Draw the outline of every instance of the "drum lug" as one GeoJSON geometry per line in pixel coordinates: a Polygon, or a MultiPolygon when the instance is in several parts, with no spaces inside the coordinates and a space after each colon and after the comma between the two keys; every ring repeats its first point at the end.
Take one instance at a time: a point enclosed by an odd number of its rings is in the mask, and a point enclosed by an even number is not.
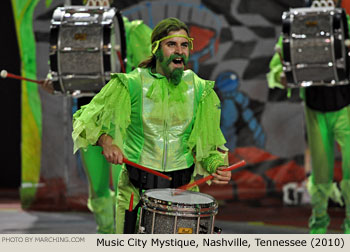
{"type": "Polygon", "coordinates": [[[214,234],[221,234],[222,233],[222,229],[218,227],[214,226],[214,234]]]}
{"type": "Polygon", "coordinates": [[[145,227],[141,226],[139,228],[139,232],[137,233],[142,234],[146,234],[145,229],[145,227]]]}

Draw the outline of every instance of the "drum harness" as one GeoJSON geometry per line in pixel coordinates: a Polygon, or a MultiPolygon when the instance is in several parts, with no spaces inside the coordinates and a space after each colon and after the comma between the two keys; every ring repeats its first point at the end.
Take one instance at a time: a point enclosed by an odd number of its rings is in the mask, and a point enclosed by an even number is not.
{"type": "MultiPolygon", "coordinates": [[[[139,189],[140,196],[144,190],[152,189],[157,188],[176,188],[189,183],[194,170],[194,164],[190,167],[185,169],[168,172],[161,172],[173,179],[170,181],[165,179],[146,172],[144,171],[126,164],[126,166],[129,176],[130,181],[135,187],[139,189]]],[[[131,212],[128,210],[125,211],[124,228],[124,234],[134,234],[135,232],[136,223],[138,211],[141,206],[141,201],[139,201],[135,208],[131,212]]]]}

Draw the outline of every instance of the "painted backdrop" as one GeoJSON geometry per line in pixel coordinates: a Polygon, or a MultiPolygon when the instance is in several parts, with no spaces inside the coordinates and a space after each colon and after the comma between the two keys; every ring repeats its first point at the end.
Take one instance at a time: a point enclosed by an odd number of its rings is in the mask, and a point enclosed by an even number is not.
{"type": "MultiPolygon", "coordinates": [[[[290,8],[302,6],[303,0],[187,0],[173,1],[163,0],[161,1],[117,1],[112,5],[122,11],[130,20],[141,19],[152,28],[162,19],[168,17],[177,17],[189,25],[191,36],[195,39],[189,67],[204,79],[216,80],[216,90],[222,102],[221,126],[228,143],[230,164],[243,159],[249,163],[244,167],[232,173],[233,180],[229,185],[211,188],[203,185],[202,190],[222,200],[239,200],[256,199],[264,197],[282,197],[283,186],[292,183],[302,183],[306,177],[304,154],[307,148],[303,117],[303,105],[299,99],[298,90],[293,90],[291,98],[287,99],[285,90],[269,90],[267,86],[266,75],[269,70],[268,65],[274,51],[274,47],[281,30],[281,14],[290,8]]],[[[21,195],[23,207],[27,209],[86,209],[87,181],[78,156],[72,155],[71,124],[71,116],[74,111],[76,100],[60,95],[53,96],[45,92],[32,83],[22,82],[22,176],[21,195]]],[[[22,76],[44,79],[50,69],[48,63],[50,22],[54,9],[63,5],[65,1],[26,0],[28,1],[12,0],[16,21],[17,32],[20,43],[22,63],[22,76]]]]}

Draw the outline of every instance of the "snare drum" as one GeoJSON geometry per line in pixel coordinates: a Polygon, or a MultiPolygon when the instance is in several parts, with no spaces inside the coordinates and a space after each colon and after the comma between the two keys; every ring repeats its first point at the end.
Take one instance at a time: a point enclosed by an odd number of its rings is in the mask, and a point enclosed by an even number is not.
{"type": "Polygon", "coordinates": [[[315,85],[323,85],[327,86],[349,84],[349,60],[348,49],[343,42],[349,39],[348,27],[345,12],[342,8],[324,7],[310,8],[299,8],[284,12],[282,17],[283,25],[282,29],[283,35],[283,52],[284,64],[283,69],[290,87],[303,87],[315,85]]]}
{"type": "Polygon", "coordinates": [[[139,233],[154,234],[154,233],[161,234],[212,234],[214,231],[214,226],[215,216],[218,211],[218,205],[216,200],[212,196],[197,192],[184,191],[179,194],[174,195],[175,189],[165,188],[167,189],[151,189],[144,192],[141,197],[141,208],[139,228],[139,233]]]}
{"type": "Polygon", "coordinates": [[[125,31],[122,17],[119,11],[114,8],[104,7],[78,6],[69,6],[56,8],[51,21],[50,34],[50,70],[55,91],[65,94],[72,94],[77,91],[79,93],[93,94],[98,92],[106,83],[110,78],[111,73],[117,72],[121,72],[122,66],[125,62],[126,54],[125,31]]]}

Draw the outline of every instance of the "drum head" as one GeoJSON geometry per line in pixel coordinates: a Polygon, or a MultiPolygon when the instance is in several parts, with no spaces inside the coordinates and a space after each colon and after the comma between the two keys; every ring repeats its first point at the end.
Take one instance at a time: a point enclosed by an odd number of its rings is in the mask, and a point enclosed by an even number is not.
{"type": "Polygon", "coordinates": [[[212,204],[215,200],[212,196],[205,194],[197,192],[187,191],[182,191],[177,194],[173,193],[177,190],[175,189],[165,188],[167,189],[153,189],[146,191],[144,195],[149,199],[151,200],[151,199],[159,201],[168,202],[172,204],[179,204],[188,205],[199,204],[201,205],[212,204]]]}

